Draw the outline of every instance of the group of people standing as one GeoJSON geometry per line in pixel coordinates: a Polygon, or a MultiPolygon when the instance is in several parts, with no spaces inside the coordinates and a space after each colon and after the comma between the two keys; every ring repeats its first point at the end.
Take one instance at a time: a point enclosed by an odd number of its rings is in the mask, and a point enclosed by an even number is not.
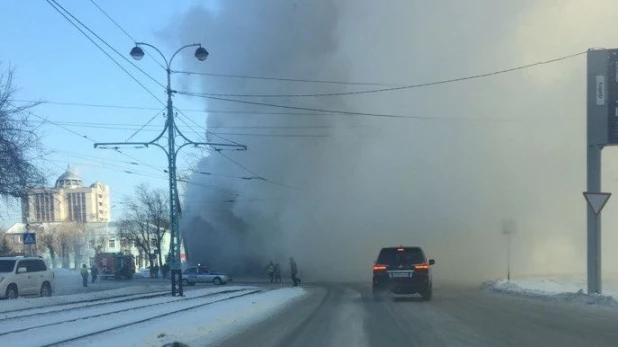
{"type": "Polygon", "coordinates": [[[160,267],[158,265],[150,266],[149,270],[150,272],[150,277],[153,278],[158,278],[160,272],[163,278],[163,279],[167,279],[169,275],[170,270],[170,266],[166,263],[160,267]]]}
{"type": "MultiPolygon", "coordinates": [[[[274,263],[272,260],[265,269],[269,276],[271,283],[282,283],[281,274],[281,267],[279,263],[274,263]]],[[[292,281],[294,286],[298,286],[301,282],[301,280],[298,276],[298,267],[293,257],[290,257],[290,269],[292,281]]]]}
{"type": "Polygon", "coordinates": [[[99,271],[97,267],[93,265],[90,269],[90,273],[86,264],[83,264],[80,273],[82,277],[83,283],[83,287],[88,287],[88,279],[90,274],[91,279],[91,283],[95,283],[97,279],[99,271]]]}

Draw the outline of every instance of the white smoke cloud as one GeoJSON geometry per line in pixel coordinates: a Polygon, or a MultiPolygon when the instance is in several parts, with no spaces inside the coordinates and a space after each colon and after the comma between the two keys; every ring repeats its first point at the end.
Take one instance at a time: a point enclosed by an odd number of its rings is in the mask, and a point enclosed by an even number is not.
{"type": "MultiPolygon", "coordinates": [[[[276,184],[196,176],[192,179],[195,184],[209,184],[242,192],[233,204],[220,202],[234,198],[227,193],[192,185],[187,193],[182,227],[193,257],[223,267],[246,268],[247,261],[260,270],[270,258],[283,262],[289,256],[295,256],[306,277],[317,279],[366,279],[380,246],[421,244],[436,261],[436,276],[477,280],[505,274],[505,238],[500,233],[500,221],[506,217],[516,219],[519,233],[513,238],[514,273],[581,272],[585,269],[585,207],[581,192],[585,187],[585,56],[569,60],[500,76],[426,88],[358,96],[311,98],[240,98],[246,100],[314,108],[426,117],[432,120],[400,119],[345,115],[282,115],[209,113],[207,125],[214,132],[329,135],[321,138],[232,137],[249,146],[249,151],[225,153],[276,184]],[[317,129],[224,129],[220,126],[322,126],[317,129]]],[[[491,1],[449,2],[392,1],[385,4],[362,0],[283,1],[248,2],[239,0],[221,2],[216,14],[198,6],[174,21],[182,24],[173,43],[201,42],[212,52],[205,67],[187,59],[185,70],[266,76],[407,84],[471,75],[582,51],[591,46],[612,46],[613,13],[618,5],[610,1],[515,1],[508,3],[491,1]]],[[[301,94],[361,90],[367,87],[202,77],[199,86],[186,81],[183,87],[209,93],[301,94]]],[[[198,164],[202,171],[248,176],[252,175],[215,153],[198,164]]],[[[208,100],[204,102],[210,110],[261,112],[289,112],[281,109],[208,100]]],[[[616,219],[609,218],[604,223],[616,225],[616,219]]],[[[610,163],[605,169],[616,171],[610,163]]]]}

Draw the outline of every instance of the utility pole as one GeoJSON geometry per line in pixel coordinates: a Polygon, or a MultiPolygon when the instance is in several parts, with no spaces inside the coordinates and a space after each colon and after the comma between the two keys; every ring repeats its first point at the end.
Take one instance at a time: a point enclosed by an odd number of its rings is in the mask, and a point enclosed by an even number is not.
{"type": "Polygon", "coordinates": [[[171,64],[176,55],[184,49],[191,47],[197,47],[194,55],[200,61],[204,61],[208,56],[208,52],[199,44],[191,44],[183,46],[174,53],[169,60],[165,56],[159,49],[152,45],[138,41],[129,54],[136,60],[142,59],[145,54],[140,46],[147,46],[158,52],[166,63],[167,81],[166,91],[167,95],[167,118],[165,126],[161,133],[151,141],[145,142],[121,142],[95,143],[93,147],[98,148],[110,147],[117,150],[122,146],[144,147],[155,146],[159,147],[166,153],[168,161],[170,214],[170,260],[172,292],[173,296],[183,296],[182,274],[180,254],[181,250],[181,240],[179,227],[180,207],[180,201],[178,193],[176,171],[176,162],[179,151],[188,145],[195,146],[234,147],[244,151],[248,147],[243,145],[192,141],[183,134],[175,124],[172,96],[175,92],[171,87],[171,64]],[[157,142],[167,133],[167,148],[157,142]],[[177,147],[176,142],[177,135],[185,142],[177,147]]]}
{"type": "Polygon", "coordinates": [[[516,230],[516,225],[514,221],[510,220],[504,220],[502,224],[502,232],[507,238],[507,280],[511,280],[511,235],[515,234],[516,230]]]}

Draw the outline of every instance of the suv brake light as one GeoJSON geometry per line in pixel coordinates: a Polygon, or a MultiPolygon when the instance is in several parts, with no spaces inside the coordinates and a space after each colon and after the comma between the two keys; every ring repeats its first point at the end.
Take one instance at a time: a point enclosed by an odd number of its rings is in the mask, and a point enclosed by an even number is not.
{"type": "Polygon", "coordinates": [[[387,266],[383,265],[374,264],[373,269],[375,271],[385,271],[387,270],[387,266]]]}
{"type": "Polygon", "coordinates": [[[429,269],[429,265],[427,264],[422,264],[418,265],[414,265],[414,269],[417,270],[427,270],[429,269]]]}

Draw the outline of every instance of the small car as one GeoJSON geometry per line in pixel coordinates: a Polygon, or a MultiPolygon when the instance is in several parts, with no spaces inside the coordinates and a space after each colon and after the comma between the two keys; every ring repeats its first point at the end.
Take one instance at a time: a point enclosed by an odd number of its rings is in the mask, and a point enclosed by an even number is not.
{"type": "Polygon", "coordinates": [[[44,260],[40,257],[20,256],[14,257],[0,257],[0,298],[15,299],[21,296],[30,295],[51,296],[55,289],[55,276],[52,270],[47,267],[44,260]]]}
{"type": "Polygon", "coordinates": [[[182,281],[184,286],[192,286],[198,283],[212,283],[216,285],[222,285],[232,281],[232,277],[227,273],[211,271],[203,267],[196,266],[188,268],[184,272],[182,281]]]}
{"type": "Polygon", "coordinates": [[[414,294],[419,293],[424,300],[429,301],[432,297],[432,281],[431,266],[435,264],[435,260],[426,258],[425,254],[420,247],[406,247],[401,246],[397,247],[382,248],[376,261],[373,266],[373,281],[372,286],[374,298],[378,301],[382,299],[388,293],[404,295],[414,294]]]}

